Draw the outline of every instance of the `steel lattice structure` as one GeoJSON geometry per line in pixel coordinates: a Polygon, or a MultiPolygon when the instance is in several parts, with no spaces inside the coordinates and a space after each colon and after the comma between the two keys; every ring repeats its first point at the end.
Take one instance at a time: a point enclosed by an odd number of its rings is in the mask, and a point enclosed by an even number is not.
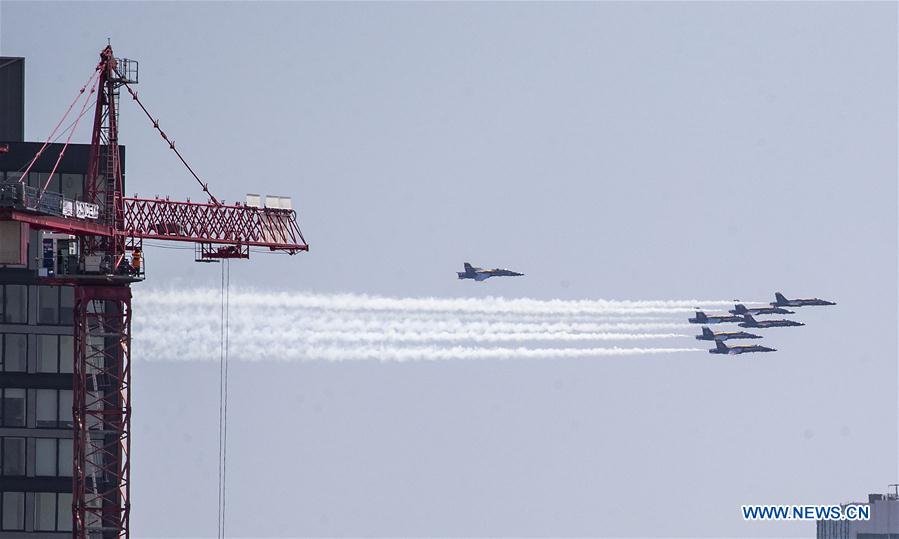
{"type": "Polygon", "coordinates": [[[204,204],[156,199],[124,198],[124,234],[131,238],[154,239],[265,247],[278,250],[305,250],[307,247],[297,224],[293,210],[217,204],[204,204]]]}
{"type": "Polygon", "coordinates": [[[128,537],[130,509],[130,454],[131,380],[130,357],[131,331],[131,291],[127,285],[113,286],[76,286],[74,339],[76,359],[73,371],[73,423],[74,435],[73,450],[73,533],[75,537],[128,537]]]}

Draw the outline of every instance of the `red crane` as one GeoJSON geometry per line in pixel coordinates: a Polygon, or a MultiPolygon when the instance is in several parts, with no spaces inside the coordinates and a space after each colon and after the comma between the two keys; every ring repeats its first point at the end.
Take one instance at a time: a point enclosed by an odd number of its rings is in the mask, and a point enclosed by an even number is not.
{"type": "Polygon", "coordinates": [[[198,259],[248,258],[251,246],[294,254],[309,249],[286,199],[276,198],[276,207],[266,207],[248,197],[248,204],[225,205],[217,200],[190,167],[138,98],[131,85],[136,83],[137,62],[115,58],[110,45],[101,52],[96,71],[97,93],[89,162],[83,185],[83,200],[68,200],[58,194],[28,186],[22,180],[11,193],[8,184],[0,194],[0,219],[25,223],[34,229],[59,232],[78,237],[78,264],[45,279],[48,283],[75,287],[73,395],[73,536],[77,538],[98,537],[128,537],[130,504],[131,326],[132,311],[130,285],[145,278],[141,258],[143,238],[196,243],[198,259]],[[179,202],[166,199],[129,198],[124,196],[118,133],[118,108],[121,88],[125,88],[209,196],[209,203],[179,202]]]}

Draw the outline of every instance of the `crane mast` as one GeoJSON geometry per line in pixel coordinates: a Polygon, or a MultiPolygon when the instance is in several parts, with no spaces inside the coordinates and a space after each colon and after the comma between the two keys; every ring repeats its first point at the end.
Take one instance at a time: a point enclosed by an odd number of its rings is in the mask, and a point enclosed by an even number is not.
{"type": "MultiPolygon", "coordinates": [[[[137,83],[137,62],[115,58],[111,46],[102,49],[97,67],[98,87],[88,165],[84,180],[82,200],[70,200],[61,195],[38,190],[23,183],[0,186],[0,220],[24,222],[32,229],[64,233],[78,238],[77,263],[43,279],[48,284],[74,286],[73,430],[72,537],[98,539],[129,537],[130,497],[131,342],[132,298],[130,286],[145,279],[144,266],[138,263],[143,239],[188,242],[197,244],[197,259],[249,258],[251,247],[295,254],[308,249],[288,198],[275,197],[272,205],[264,205],[258,197],[248,195],[247,204],[224,204],[213,198],[206,185],[200,182],[210,201],[203,203],[155,198],[124,197],[118,130],[119,94],[123,86],[152,120],[130,85],[137,83]]],[[[157,119],[152,123],[186,166],[187,164],[159,127],[157,119]]]]}

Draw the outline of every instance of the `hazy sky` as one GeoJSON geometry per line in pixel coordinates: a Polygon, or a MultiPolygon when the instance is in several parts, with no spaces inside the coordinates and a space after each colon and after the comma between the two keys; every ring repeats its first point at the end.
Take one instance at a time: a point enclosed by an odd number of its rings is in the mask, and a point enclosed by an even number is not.
{"type": "MultiPolygon", "coordinates": [[[[232,285],[296,291],[377,293],[387,295],[637,299],[734,298],[769,301],[774,291],[835,299],[838,307],[802,312],[808,326],[770,338],[780,352],[745,361],[702,354],[602,359],[403,363],[236,363],[232,369],[229,528],[234,535],[533,536],[810,536],[814,523],[744,524],[738,508],[743,503],[837,503],[862,498],[897,481],[897,16],[895,3],[167,3],[24,3],[0,1],[0,54],[26,57],[28,140],[44,138],[92,69],[109,36],[117,55],[140,60],[140,96],[219,198],[239,201],[247,191],[292,196],[312,251],[299,257],[263,256],[233,265],[232,285]],[[453,273],[465,262],[524,270],[524,278],[458,282],[453,273]]],[[[134,367],[133,531],[140,536],[215,535],[218,366],[141,359],[134,367]]],[[[199,200],[201,193],[137,108],[123,98],[120,139],[128,146],[127,192],[199,200]]],[[[191,251],[147,249],[148,288],[218,286],[218,266],[194,264],[191,251]]]]}

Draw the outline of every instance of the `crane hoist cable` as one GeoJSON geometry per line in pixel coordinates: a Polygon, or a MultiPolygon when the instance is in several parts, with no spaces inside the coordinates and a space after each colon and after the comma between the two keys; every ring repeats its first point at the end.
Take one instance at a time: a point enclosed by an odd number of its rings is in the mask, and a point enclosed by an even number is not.
{"type": "Polygon", "coordinates": [[[228,397],[228,357],[229,323],[230,275],[230,267],[229,260],[225,259],[221,265],[221,320],[220,353],[219,431],[218,494],[218,538],[225,538],[226,510],[227,449],[228,397]]]}

